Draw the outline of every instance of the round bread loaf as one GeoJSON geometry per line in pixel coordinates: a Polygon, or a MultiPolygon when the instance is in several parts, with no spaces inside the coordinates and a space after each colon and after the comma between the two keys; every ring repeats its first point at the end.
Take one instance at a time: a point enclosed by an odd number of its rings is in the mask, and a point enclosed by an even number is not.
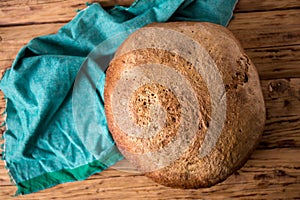
{"type": "Polygon", "coordinates": [[[121,153],[136,167],[147,176],[159,183],[170,187],[192,188],[209,187],[225,179],[244,164],[258,142],[264,128],[265,118],[265,108],[258,75],[254,65],[244,52],[241,46],[230,31],[221,26],[209,23],[189,22],[174,22],[170,23],[155,23],[140,29],[132,34],[119,48],[107,71],[105,90],[105,107],[109,129],[121,153]]]}

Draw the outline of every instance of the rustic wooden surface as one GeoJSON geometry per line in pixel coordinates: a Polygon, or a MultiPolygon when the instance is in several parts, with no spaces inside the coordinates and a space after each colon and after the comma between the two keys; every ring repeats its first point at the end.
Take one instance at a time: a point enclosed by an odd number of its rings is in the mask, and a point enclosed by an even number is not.
{"type": "MultiPolygon", "coordinates": [[[[16,199],[131,199],[213,199],[217,198],[224,199],[228,198],[279,199],[285,199],[300,198],[300,0],[284,0],[280,1],[268,0],[240,0],[235,10],[234,18],[228,27],[241,42],[247,53],[255,64],[259,72],[266,105],[267,117],[265,132],[259,145],[247,163],[239,170],[222,183],[207,189],[191,190],[172,189],[157,184],[142,175],[126,173],[110,169],[95,175],[84,181],[62,184],[40,192],[15,198],[16,199]]],[[[0,67],[1,73],[10,66],[19,49],[32,38],[41,35],[54,33],[63,25],[73,18],[76,10],[84,8],[86,1],[74,0],[1,0],[0,5],[0,67]]],[[[0,199],[11,199],[11,195],[15,193],[15,186],[11,185],[2,161],[0,161],[0,199]]],[[[99,0],[104,6],[111,6],[117,3],[128,6],[133,0],[99,0]]],[[[4,101],[1,97],[0,108],[4,110],[4,101]]]]}

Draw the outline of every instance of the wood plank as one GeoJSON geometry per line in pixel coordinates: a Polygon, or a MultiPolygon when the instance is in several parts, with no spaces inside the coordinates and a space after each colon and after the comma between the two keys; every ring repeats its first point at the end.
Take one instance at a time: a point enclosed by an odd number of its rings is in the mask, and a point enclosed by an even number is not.
{"type": "MultiPolygon", "coordinates": [[[[257,13],[240,13],[231,23],[229,27],[240,41],[252,60],[255,64],[259,71],[261,79],[288,78],[295,78],[300,77],[300,70],[299,65],[300,55],[300,19],[300,13],[295,10],[290,10],[286,11],[279,11],[265,12],[259,13],[260,17],[257,17],[257,13]],[[249,18],[253,20],[253,22],[249,22],[249,18]]],[[[56,24],[45,24],[0,28],[0,70],[9,67],[20,48],[24,45],[31,39],[40,35],[55,33],[65,23],[60,23],[56,24]]]]}
{"type": "MultiPolygon", "coordinates": [[[[277,1],[269,0],[260,1],[255,0],[240,0],[235,11],[235,19],[230,23],[229,27],[241,42],[247,53],[255,64],[262,80],[261,84],[266,105],[267,115],[266,127],[261,142],[244,167],[239,170],[224,182],[208,189],[188,190],[171,189],[157,184],[145,177],[140,175],[121,172],[110,169],[95,175],[84,181],[64,184],[33,194],[15,198],[14,199],[100,199],[173,199],[177,198],[184,199],[229,199],[233,198],[244,199],[285,199],[300,198],[300,71],[299,64],[300,48],[300,0],[292,0],[277,1]]],[[[75,14],[75,10],[85,8],[84,2],[77,0],[56,0],[52,1],[42,0],[1,0],[0,5],[0,26],[6,26],[0,28],[0,73],[3,73],[4,67],[9,67],[18,50],[32,38],[37,36],[56,32],[60,27],[71,19],[75,14]]],[[[8,196],[15,192],[15,187],[11,185],[2,161],[0,161],[0,199],[12,199],[8,196]]],[[[117,2],[128,5],[131,0],[99,0],[108,7],[117,2]]],[[[0,113],[4,108],[4,98],[0,96],[0,113]]]]}
{"type": "MultiPolygon", "coordinates": [[[[289,186],[284,189],[296,194],[296,187],[299,187],[300,181],[300,89],[300,78],[296,79],[285,79],[265,80],[261,81],[262,88],[266,105],[267,115],[266,128],[260,143],[256,150],[246,165],[235,175],[229,179],[234,182],[227,181],[218,189],[204,189],[205,193],[216,194],[219,198],[221,194],[228,195],[233,192],[239,193],[232,190],[230,185],[236,185],[236,190],[241,187],[250,187],[248,191],[254,191],[258,189],[261,184],[267,190],[267,194],[273,193],[279,195],[275,191],[283,188],[282,185],[289,186]],[[288,174],[288,177],[279,177],[281,182],[278,182],[278,177],[273,175],[277,170],[283,170],[284,174],[288,174]]],[[[159,187],[163,191],[170,189],[156,185],[144,177],[139,175],[120,172],[113,170],[107,172],[98,174],[94,176],[90,177],[91,182],[88,181],[83,184],[75,183],[70,184],[70,190],[72,190],[80,185],[87,187],[94,185],[93,180],[104,179],[101,185],[101,192],[106,191],[105,195],[118,195],[118,189],[122,189],[129,192],[129,185],[124,189],[124,185],[117,185],[122,184],[130,183],[130,191],[134,188],[138,191],[148,187],[159,187]],[[108,184],[114,184],[113,188],[108,184]],[[138,185],[135,185],[136,181],[138,185]]],[[[3,163],[0,163],[0,188],[11,184],[5,170],[3,163]]],[[[85,195],[84,193],[97,192],[99,188],[92,187],[92,191],[83,189],[86,191],[78,195],[85,195]]],[[[2,196],[8,190],[11,192],[13,188],[9,187],[2,192],[2,196]]],[[[63,186],[58,186],[52,191],[62,190],[63,186]]],[[[61,194],[70,197],[75,193],[61,194]]],[[[4,103],[2,100],[0,107],[4,108],[4,103]]],[[[44,192],[38,193],[42,195],[44,192]]],[[[113,199],[115,196],[111,196],[113,199]]]]}
{"type": "Polygon", "coordinates": [[[276,79],[274,80],[267,80],[261,81],[261,85],[264,97],[266,109],[267,117],[265,129],[263,136],[258,148],[262,149],[275,148],[282,148],[286,147],[291,148],[300,148],[300,79],[276,79]]]}
{"type": "MultiPolygon", "coordinates": [[[[4,0],[0,2],[0,26],[16,25],[25,24],[33,24],[42,23],[65,22],[69,21],[76,15],[75,10],[85,8],[85,2],[100,2],[102,6],[107,7],[112,6],[116,4],[128,6],[135,0],[102,0],[92,1],[70,0],[57,0],[53,1],[41,0],[28,0],[24,1],[16,0],[4,0]]],[[[240,0],[236,7],[235,12],[248,12],[259,11],[280,10],[298,8],[300,7],[300,1],[296,0],[277,1],[269,0],[259,1],[261,0],[240,0]]]]}
{"type": "MultiPolygon", "coordinates": [[[[300,78],[300,45],[291,45],[293,46],[272,47],[264,48],[260,48],[246,49],[246,53],[254,63],[262,80],[288,78],[300,78]]],[[[8,48],[0,48],[0,74],[4,74],[5,69],[10,67],[16,55],[20,48],[26,44],[30,39],[23,38],[19,41],[15,40],[16,45],[14,45],[8,48]]],[[[43,32],[43,29],[39,30],[43,32]]],[[[1,35],[1,28],[0,33],[1,35]]]]}
{"type": "Polygon", "coordinates": [[[20,49],[29,42],[32,38],[43,35],[56,33],[58,29],[64,25],[64,23],[59,23],[57,24],[49,24],[37,25],[23,26],[0,28],[0,70],[1,74],[3,74],[5,69],[11,66],[13,60],[20,49]]]}
{"type": "Polygon", "coordinates": [[[237,5],[236,6],[235,12],[246,12],[263,11],[280,10],[289,9],[300,8],[300,1],[298,0],[286,0],[282,1],[266,0],[261,1],[257,0],[239,0],[237,5]]]}
{"type": "Polygon", "coordinates": [[[288,10],[284,11],[271,11],[267,12],[251,13],[239,13],[235,14],[235,18],[231,22],[228,27],[240,41],[242,45],[245,49],[253,48],[272,47],[284,46],[300,44],[300,14],[299,10],[288,10]]]}
{"type": "Polygon", "coordinates": [[[247,49],[246,52],[247,54],[255,64],[255,65],[258,70],[261,79],[267,80],[265,79],[288,78],[295,78],[300,77],[300,45],[289,46],[273,47],[263,48],[247,49]]]}
{"type": "Polygon", "coordinates": [[[104,0],[92,1],[70,0],[57,0],[53,1],[43,0],[28,0],[24,1],[16,0],[5,0],[0,2],[0,26],[16,25],[25,24],[32,24],[60,22],[66,22],[71,20],[75,16],[78,9],[82,10],[82,9],[86,8],[86,2],[99,2],[102,6],[107,7],[112,6],[116,4],[123,5],[130,5],[133,0],[104,0]]]}
{"type": "MultiPolygon", "coordinates": [[[[81,182],[77,182],[62,184],[35,194],[26,195],[24,198],[37,199],[71,198],[73,199],[88,198],[95,194],[97,198],[114,199],[121,199],[126,198],[134,199],[155,198],[159,197],[163,199],[185,198],[232,198],[236,197],[253,198],[292,198],[299,197],[300,194],[298,189],[300,185],[300,149],[274,149],[270,150],[257,150],[252,154],[251,158],[244,167],[239,170],[222,183],[210,188],[194,190],[185,190],[168,188],[155,183],[144,176],[131,174],[110,169],[94,175],[87,180],[81,182]],[[243,189],[243,193],[239,192],[243,189]]],[[[7,197],[15,192],[15,187],[11,186],[2,186],[0,192],[0,196],[7,197]]]]}
{"type": "MultiPolygon", "coordinates": [[[[258,14],[256,13],[238,13],[235,18],[230,24],[229,28],[237,37],[241,42],[244,48],[257,48],[277,46],[284,46],[291,45],[300,44],[300,12],[297,10],[290,10],[288,11],[281,11],[263,12],[258,14]]],[[[54,24],[34,25],[28,26],[14,27],[0,28],[0,33],[2,46],[4,46],[7,39],[17,41],[25,37],[27,42],[31,38],[41,35],[50,33],[54,33],[57,29],[65,23],[61,23],[59,24],[54,24]]]]}

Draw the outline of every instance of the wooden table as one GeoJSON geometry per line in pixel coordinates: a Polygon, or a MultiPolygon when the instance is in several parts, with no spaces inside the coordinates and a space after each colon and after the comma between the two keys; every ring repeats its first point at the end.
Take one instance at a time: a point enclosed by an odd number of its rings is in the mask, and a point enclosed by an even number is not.
{"type": "MultiPolygon", "coordinates": [[[[33,194],[22,196],[14,199],[142,199],[146,198],[153,199],[172,199],[176,198],[189,199],[240,198],[270,199],[279,198],[300,198],[300,0],[284,0],[280,1],[268,0],[240,0],[235,10],[234,18],[228,27],[241,42],[247,53],[258,69],[266,105],[267,115],[266,127],[261,142],[247,163],[239,170],[222,183],[207,189],[191,190],[171,189],[155,183],[141,175],[127,173],[109,169],[101,173],[91,176],[88,180],[64,184],[33,194]]],[[[46,34],[55,33],[59,28],[72,19],[75,14],[76,9],[83,9],[85,1],[75,0],[57,0],[53,1],[41,0],[1,0],[0,5],[0,68],[2,72],[10,66],[19,49],[34,37],[46,34]]],[[[0,199],[10,199],[16,188],[11,185],[2,161],[0,161],[0,199]]],[[[100,0],[102,5],[109,6],[117,3],[127,5],[131,2],[124,0],[115,1],[100,0]]],[[[5,105],[3,99],[0,104],[3,111],[5,105]]]]}

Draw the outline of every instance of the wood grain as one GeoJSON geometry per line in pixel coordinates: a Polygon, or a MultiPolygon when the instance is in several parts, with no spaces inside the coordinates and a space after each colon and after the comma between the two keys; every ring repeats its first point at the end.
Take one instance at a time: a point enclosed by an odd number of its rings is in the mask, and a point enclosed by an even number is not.
{"type": "MultiPolygon", "coordinates": [[[[229,28],[237,37],[256,66],[262,79],[285,78],[295,78],[300,77],[300,45],[300,12],[297,10],[283,10],[281,11],[275,11],[256,13],[241,13],[235,14],[236,18],[230,23],[229,28]],[[274,47],[274,41],[276,41],[276,47],[274,47]]],[[[42,24],[22,26],[2,27],[0,30],[0,67],[1,69],[9,67],[20,48],[30,41],[33,38],[42,35],[55,33],[65,23],[56,23],[52,24],[42,24]]]]}
{"type": "Polygon", "coordinates": [[[61,23],[57,24],[50,24],[36,25],[22,26],[10,27],[0,28],[0,70],[3,75],[3,71],[7,68],[10,67],[16,55],[21,48],[29,42],[32,38],[43,35],[56,33],[58,29],[64,25],[64,23],[61,23]]]}
{"type": "MultiPolygon", "coordinates": [[[[75,14],[78,9],[82,9],[86,7],[85,2],[91,3],[96,2],[101,3],[102,6],[106,7],[110,7],[116,4],[125,6],[129,6],[135,0],[99,0],[93,1],[71,0],[57,0],[53,1],[43,0],[2,0],[0,3],[0,26],[24,25],[29,24],[50,23],[67,22],[71,20],[75,14]]],[[[235,12],[245,12],[262,11],[266,11],[284,9],[294,9],[300,7],[300,0],[291,0],[279,1],[275,2],[272,0],[256,1],[258,0],[239,1],[236,7],[235,12]]]]}
{"type": "Polygon", "coordinates": [[[90,3],[95,2],[99,2],[102,6],[107,7],[117,4],[126,6],[130,5],[133,0],[105,0],[93,1],[71,0],[57,0],[53,1],[43,0],[24,0],[26,1],[18,0],[5,0],[0,2],[0,26],[22,25],[35,24],[66,22],[71,20],[73,18],[77,11],[86,8],[86,2],[90,3]]]}
{"type": "MultiPolygon", "coordinates": [[[[265,130],[263,136],[259,145],[257,149],[262,150],[268,150],[273,149],[278,150],[277,154],[283,151],[282,148],[294,149],[300,151],[300,82],[300,78],[296,79],[281,79],[267,80],[261,81],[262,90],[264,96],[267,114],[267,118],[265,130]]],[[[3,163],[0,163],[0,185],[10,185],[10,182],[6,172],[3,171],[4,167],[3,163]]],[[[0,103],[0,107],[3,108],[4,104],[3,99],[0,103]]],[[[289,164],[283,160],[279,162],[285,165],[289,164]]],[[[294,163],[298,163],[300,168],[300,158],[294,163]]],[[[268,158],[271,156],[273,155],[269,155],[268,158]]],[[[271,162],[267,160],[266,162],[271,162]]],[[[300,170],[299,173],[300,176],[300,170]]]]}
{"type": "MultiPolygon", "coordinates": [[[[78,199],[86,198],[91,199],[101,198],[110,199],[151,199],[159,197],[161,199],[182,199],[217,198],[254,198],[286,198],[294,198],[299,197],[299,192],[298,187],[300,183],[299,177],[300,173],[299,165],[300,153],[300,149],[278,150],[273,149],[271,150],[256,150],[243,168],[230,177],[225,181],[211,188],[194,190],[185,190],[168,188],[157,184],[142,175],[135,175],[110,169],[98,174],[94,175],[86,181],[62,184],[35,194],[26,195],[24,198],[29,199],[59,199],[63,198],[78,199]]],[[[15,191],[15,187],[10,186],[1,187],[0,196],[7,197],[15,191]]]]}
{"type": "Polygon", "coordinates": [[[300,148],[300,83],[300,79],[277,79],[273,80],[269,80],[261,81],[261,84],[265,101],[267,117],[265,129],[263,137],[258,147],[259,149],[282,148],[300,148]]]}
{"type": "Polygon", "coordinates": [[[235,12],[250,12],[263,11],[282,10],[300,8],[300,1],[298,0],[286,0],[282,1],[266,0],[259,1],[257,0],[247,0],[242,1],[239,1],[237,5],[236,6],[235,12]]]}
{"type": "MultiPolygon", "coordinates": [[[[230,23],[228,28],[238,37],[242,44],[245,49],[254,48],[270,47],[274,46],[274,41],[276,41],[276,46],[280,46],[295,45],[299,44],[300,38],[300,14],[299,10],[289,10],[285,11],[275,11],[265,12],[255,13],[257,12],[249,13],[239,13],[235,15],[235,19],[230,23]]],[[[54,24],[35,25],[15,27],[7,27],[1,28],[0,36],[1,36],[0,42],[3,44],[7,40],[12,40],[17,41],[21,39],[28,41],[29,39],[37,36],[56,32],[64,23],[54,24]]]]}
{"type": "Polygon", "coordinates": [[[228,29],[229,28],[241,42],[245,49],[261,47],[274,47],[291,45],[295,45],[299,44],[300,38],[300,13],[298,9],[294,9],[292,10],[284,10],[276,11],[260,12],[242,13],[238,13],[234,15],[235,17],[229,25],[228,29]]]}
{"type": "MultiPolygon", "coordinates": [[[[260,143],[246,164],[239,170],[225,181],[211,188],[195,190],[172,189],[156,184],[149,179],[139,174],[131,174],[110,169],[92,176],[88,180],[77,182],[62,184],[37,193],[15,198],[9,197],[15,192],[16,188],[12,186],[5,170],[3,161],[0,162],[0,199],[119,199],[230,199],[234,198],[243,199],[300,199],[300,193],[300,62],[300,0],[292,0],[275,1],[271,0],[240,0],[235,10],[234,19],[230,24],[229,28],[241,42],[247,53],[257,67],[261,80],[267,114],[266,127],[260,143]]],[[[45,0],[1,0],[0,5],[0,73],[3,73],[5,68],[9,67],[20,48],[36,36],[54,33],[67,22],[73,18],[77,9],[85,8],[85,1],[73,0],[55,0],[51,1],[45,0]]],[[[123,5],[128,5],[134,0],[98,0],[105,6],[111,6],[117,3],[123,5]]],[[[0,95],[0,112],[4,109],[4,103],[3,95],[0,95]]]]}
{"type": "Polygon", "coordinates": [[[263,48],[259,48],[247,49],[246,52],[247,54],[255,64],[258,70],[261,79],[265,79],[286,78],[300,78],[300,45],[289,45],[287,46],[271,47],[263,48]]]}
{"type": "MultiPolygon", "coordinates": [[[[158,185],[142,175],[130,174],[110,169],[102,173],[91,176],[88,180],[83,182],[69,183],[62,185],[31,195],[26,195],[27,198],[38,199],[63,198],[84,198],[93,194],[100,198],[102,197],[114,199],[120,197],[129,198],[131,194],[136,198],[154,197],[159,194],[165,199],[172,199],[176,197],[187,198],[199,198],[205,196],[210,198],[235,197],[242,197],[249,198],[255,195],[255,198],[262,198],[267,195],[270,198],[289,198],[300,197],[298,188],[300,184],[300,82],[300,78],[296,79],[285,79],[265,80],[261,82],[266,105],[267,117],[266,128],[261,141],[258,147],[245,166],[229,178],[224,182],[210,189],[192,190],[176,190],[158,185]],[[122,197],[119,190],[126,191],[122,197]],[[240,193],[241,188],[244,192],[240,193]]],[[[10,195],[14,193],[16,187],[11,187],[9,178],[6,173],[3,162],[0,162],[0,197],[10,195]]]]}

